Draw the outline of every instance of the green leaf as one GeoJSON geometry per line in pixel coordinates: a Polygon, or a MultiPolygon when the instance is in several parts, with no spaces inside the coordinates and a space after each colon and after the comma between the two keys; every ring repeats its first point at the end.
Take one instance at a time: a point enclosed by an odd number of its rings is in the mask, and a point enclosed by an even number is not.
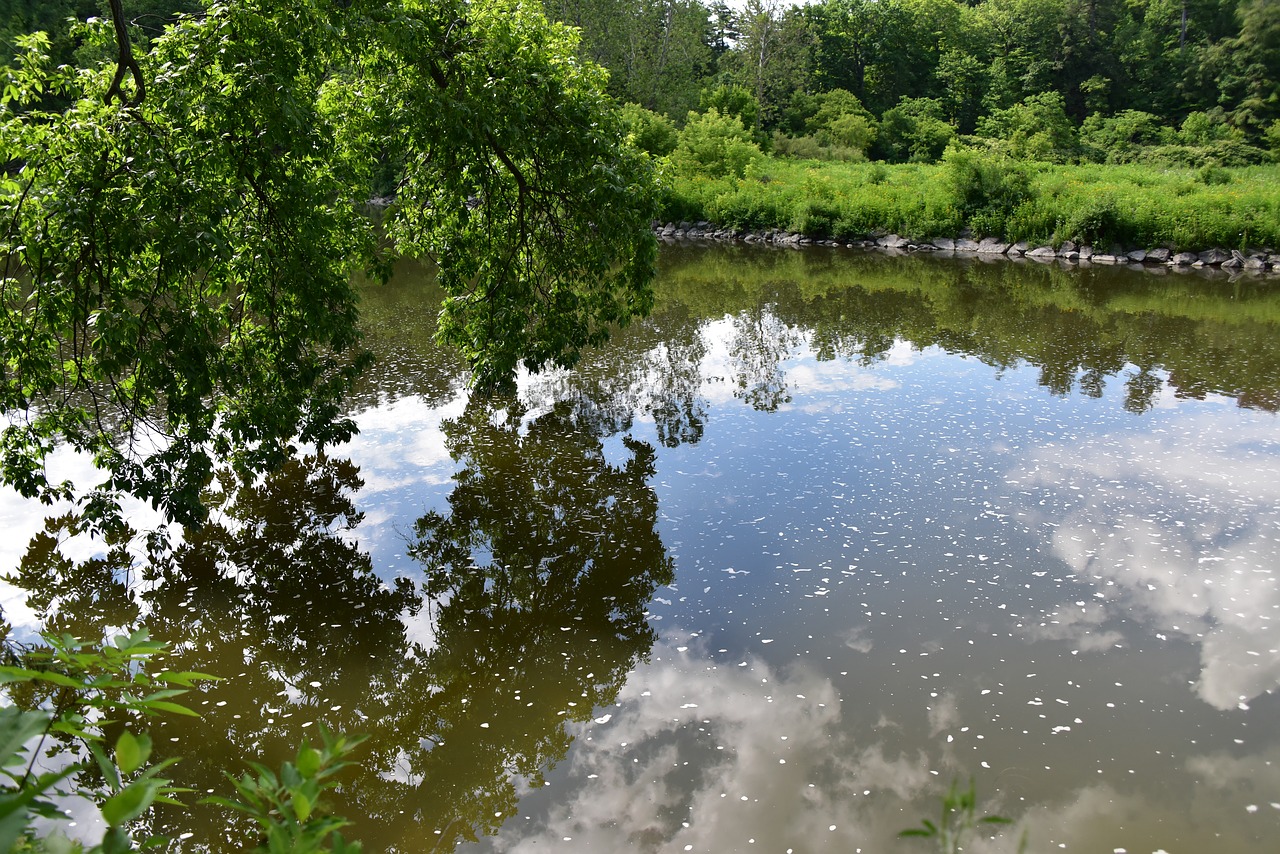
{"type": "Polygon", "coordinates": [[[149,737],[145,734],[140,737],[136,737],[127,730],[120,735],[115,748],[116,763],[124,774],[131,774],[147,761],[151,750],[151,742],[149,737]]]}
{"type": "Polygon", "coordinates": [[[154,780],[140,780],[131,784],[102,804],[101,810],[104,820],[112,827],[118,827],[142,814],[153,802],[162,783],[154,780]]]}
{"type": "Polygon", "coordinates": [[[175,714],[192,717],[200,717],[199,714],[178,704],[165,701],[154,701],[146,704],[148,710],[166,711],[175,714]]]}
{"type": "Polygon", "coordinates": [[[322,758],[319,751],[308,746],[305,746],[300,749],[296,763],[299,773],[305,778],[313,777],[317,773],[321,766],[322,758]]]}
{"type": "Polygon", "coordinates": [[[5,666],[0,668],[0,684],[19,682],[41,681],[51,683],[61,687],[78,688],[84,688],[84,682],[53,671],[39,671],[22,668],[5,666]]]}
{"type": "Polygon", "coordinates": [[[23,747],[27,741],[44,731],[50,721],[47,713],[36,711],[22,711],[10,705],[0,709],[0,767],[8,767],[25,763],[23,747]]]}
{"type": "Polygon", "coordinates": [[[302,792],[294,792],[292,796],[292,801],[295,814],[299,821],[304,822],[308,819],[313,808],[311,800],[302,792]]]}

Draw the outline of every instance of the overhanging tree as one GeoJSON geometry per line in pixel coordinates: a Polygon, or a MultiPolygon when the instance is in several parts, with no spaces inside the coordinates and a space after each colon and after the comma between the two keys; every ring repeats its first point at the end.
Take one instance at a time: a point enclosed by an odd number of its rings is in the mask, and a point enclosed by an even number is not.
{"type": "Polygon", "coordinates": [[[245,473],[278,466],[298,440],[323,447],[355,432],[339,401],[366,359],[359,341],[353,271],[381,273],[394,252],[426,253],[439,261],[445,291],[440,337],[467,356],[479,386],[508,383],[521,361],[530,369],[573,364],[579,351],[650,308],[652,177],[645,158],[627,146],[598,68],[577,59],[574,32],[546,21],[535,4],[509,0],[249,0],[210,4],[133,53],[139,68],[132,74],[107,22],[80,24],[84,52],[110,58],[92,68],[54,69],[41,57],[47,41],[28,37],[0,92],[0,288],[0,407],[7,422],[0,443],[0,479],[32,498],[85,497],[91,514],[109,519],[121,491],[147,499],[181,522],[201,520],[200,492],[219,458],[245,473]],[[104,488],[87,496],[49,478],[45,461],[59,442],[89,453],[108,477],[104,488]],[[385,220],[390,250],[360,212],[376,177],[395,178],[397,196],[385,220]],[[36,110],[36,99],[54,88],[72,105],[60,113],[36,110]]]}

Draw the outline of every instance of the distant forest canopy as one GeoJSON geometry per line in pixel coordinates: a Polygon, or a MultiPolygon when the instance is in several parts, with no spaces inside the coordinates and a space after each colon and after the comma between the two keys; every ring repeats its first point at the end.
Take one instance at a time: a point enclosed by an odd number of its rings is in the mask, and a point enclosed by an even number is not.
{"type": "MultiPolygon", "coordinates": [[[[665,155],[693,111],[737,117],[760,145],[779,154],[838,160],[935,161],[952,142],[995,148],[1021,159],[1237,166],[1263,162],[1280,150],[1280,0],[828,0],[797,6],[775,0],[749,0],[735,8],[720,0],[541,0],[547,16],[579,28],[583,55],[608,69],[611,95],[631,105],[641,144],[665,155]]],[[[7,0],[0,15],[0,44],[11,49],[15,35],[41,29],[51,32],[55,62],[75,62],[77,47],[67,34],[66,19],[108,15],[108,0],[7,0]]],[[[179,14],[199,11],[201,0],[122,0],[135,38],[144,39],[179,14]]]]}
{"type": "Polygon", "coordinates": [[[543,0],[548,15],[581,28],[583,53],[609,69],[612,95],[684,124],[690,111],[731,111],[777,153],[843,159],[873,158],[892,162],[937,160],[950,142],[1000,141],[1000,148],[1023,159],[1106,162],[1156,158],[1177,165],[1242,165],[1264,161],[1280,140],[1280,0],[823,0],[799,7],[771,0],[747,0],[740,12],[723,3],[694,0],[543,0]],[[733,105],[730,91],[750,96],[733,105]]]}

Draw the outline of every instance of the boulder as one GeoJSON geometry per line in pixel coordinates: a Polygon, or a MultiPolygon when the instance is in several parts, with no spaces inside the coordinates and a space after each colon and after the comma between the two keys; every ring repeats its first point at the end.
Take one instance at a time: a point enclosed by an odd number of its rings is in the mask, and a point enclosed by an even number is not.
{"type": "Polygon", "coordinates": [[[1206,265],[1219,265],[1233,257],[1229,253],[1217,248],[1215,248],[1199,253],[1198,259],[1206,265]]]}
{"type": "Polygon", "coordinates": [[[1146,250],[1146,260],[1157,263],[1164,263],[1168,261],[1171,256],[1170,250],[1166,248],[1161,247],[1152,249],[1146,250]]]}
{"type": "Polygon", "coordinates": [[[1171,263],[1178,266],[1188,266],[1193,264],[1199,260],[1198,256],[1194,253],[1186,252],[1182,252],[1172,256],[1171,263]]]}
{"type": "Polygon", "coordinates": [[[958,252],[963,252],[976,253],[979,247],[978,243],[969,238],[961,238],[955,241],[954,249],[958,252]]]}
{"type": "Polygon", "coordinates": [[[980,241],[976,250],[979,254],[990,255],[1003,255],[1011,245],[997,239],[988,237],[980,241]]]}
{"type": "Polygon", "coordinates": [[[1027,257],[1038,259],[1051,259],[1055,257],[1057,253],[1052,247],[1046,246],[1041,246],[1030,250],[1026,253],[1027,257]]]}
{"type": "Polygon", "coordinates": [[[1064,241],[1059,248],[1058,253],[1060,257],[1065,257],[1072,252],[1078,252],[1078,246],[1072,241],[1064,241]]]}
{"type": "Polygon", "coordinates": [[[880,238],[875,243],[882,248],[899,249],[906,248],[910,242],[906,239],[895,234],[891,234],[880,238]]]}
{"type": "Polygon", "coordinates": [[[1264,257],[1255,255],[1244,258],[1243,265],[1245,269],[1256,270],[1262,270],[1266,269],[1266,262],[1264,257]]]}
{"type": "Polygon", "coordinates": [[[1141,263],[1145,261],[1147,256],[1147,251],[1140,249],[1127,252],[1126,256],[1129,260],[1137,263],[1141,263]]]}
{"type": "Polygon", "coordinates": [[[1083,245],[1079,247],[1079,257],[1081,261],[1090,261],[1094,253],[1092,245],[1083,245]]]}
{"type": "Polygon", "coordinates": [[[1019,257],[1025,255],[1028,250],[1028,245],[1025,241],[1021,241],[1010,246],[1006,253],[1012,257],[1019,257]]]}
{"type": "Polygon", "coordinates": [[[937,238],[931,241],[933,246],[940,250],[947,251],[953,251],[955,248],[955,243],[954,239],[942,237],[943,238],[937,238]]]}

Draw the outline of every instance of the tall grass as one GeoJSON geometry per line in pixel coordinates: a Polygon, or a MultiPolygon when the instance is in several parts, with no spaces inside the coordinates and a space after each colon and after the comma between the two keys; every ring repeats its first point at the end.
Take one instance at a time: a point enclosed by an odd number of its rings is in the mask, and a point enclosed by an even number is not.
{"type": "Polygon", "coordinates": [[[1062,165],[1018,163],[967,150],[937,165],[821,162],[767,158],[753,165],[743,178],[713,178],[701,175],[668,174],[664,217],[673,220],[708,220],[724,226],[748,230],[783,229],[808,235],[852,239],[878,232],[892,232],[919,239],[955,235],[968,226],[976,235],[1058,245],[1067,240],[1099,246],[1166,247],[1173,249],[1280,247],[1280,165],[1204,170],[1127,165],[1062,165]]]}

